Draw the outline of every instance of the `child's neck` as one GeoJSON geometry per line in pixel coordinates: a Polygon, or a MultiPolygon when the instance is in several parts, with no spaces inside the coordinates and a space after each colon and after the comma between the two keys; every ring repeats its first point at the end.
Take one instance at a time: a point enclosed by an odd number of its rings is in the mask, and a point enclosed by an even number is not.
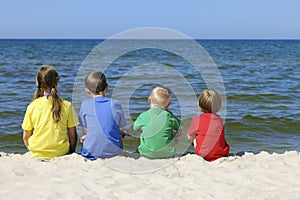
{"type": "Polygon", "coordinates": [[[105,93],[103,92],[99,92],[101,93],[93,94],[91,96],[92,98],[99,97],[104,97],[105,95],[105,93]]]}
{"type": "Polygon", "coordinates": [[[150,107],[153,108],[167,109],[168,108],[152,105],[154,104],[150,104],[150,107]]]}
{"type": "Polygon", "coordinates": [[[47,95],[51,94],[50,93],[50,90],[44,90],[44,96],[47,95]]]}

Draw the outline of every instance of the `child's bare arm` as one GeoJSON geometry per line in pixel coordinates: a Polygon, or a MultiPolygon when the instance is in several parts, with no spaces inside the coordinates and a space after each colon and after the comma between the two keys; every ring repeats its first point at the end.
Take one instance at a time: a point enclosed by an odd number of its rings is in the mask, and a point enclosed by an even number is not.
{"type": "Polygon", "coordinates": [[[175,135],[175,139],[176,143],[179,141],[179,137],[181,137],[184,133],[185,131],[183,127],[182,129],[178,130],[175,135]]]}
{"type": "Polygon", "coordinates": [[[70,147],[69,153],[71,153],[75,152],[77,140],[77,133],[75,125],[74,127],[67,128],[68,132],[70,147]]]}
{"type": "Polygon", "coordinates": [[[183,127],[182,129],[178,131],[177,136],[179,137],[183,135],[185,131],[183,127]]]}
{"type": "Polygon", "coordinates": [[[139,128],[136,130],[134,130],[134,126],[135,125],[132,124],[128,125],[122,128],[120,128],[120,132],[121,131],[123,136],[139,136],[141,133],[142,132],[140,128],[139,128]]]}
{"type": "Polygon", "coordinates": [[[124,128],[120,128],[120,130],[122,134],[122,138],[124,138],[126,136],[131,136],[134,134],[132,133],[126,129],[124,128]]]}
{"type": "Polygon", "coordinates": [[[192,134],[194,135],[187,135],[189,143],[191,143],[191,145],[194,141],[195,137],[196,134],[192,134]]]}
{"type": "Polygon", "coordinates": [[[82,135],[80,139],[80,142],[83,143],[86,137],[87,133],[87,128],[86,127],[82,127],[82,135]]]}
{"type": "Polygon", "coordinates": [[[25,147],[28,149],[28,144],[29,146],[28,142],[29,137],[30,138],[32,134],[32,130],[23,130],[23,139],[25,147]]]}

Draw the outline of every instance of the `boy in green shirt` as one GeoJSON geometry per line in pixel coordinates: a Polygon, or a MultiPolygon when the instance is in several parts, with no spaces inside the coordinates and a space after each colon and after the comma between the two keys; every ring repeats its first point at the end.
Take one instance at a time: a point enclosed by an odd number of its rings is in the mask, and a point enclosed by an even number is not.
{"type": "Polygon", "coordinates": [[[136,121],[134,123],[134,132],[141,130],[142,132],[140,136],[140,144],[138,150],[141,155],[150,159],[161,158],[169,158],[175,156],[175,138],[179,137],[184,132],[181,127],[180,120],[176,117],[167,109],[170,104],[171,93],[169,89],[162,86],[158,86],[153,89],[149,97],[148,96],[148,101],[151,107],[150,109],[140,114],[136,121]]]}

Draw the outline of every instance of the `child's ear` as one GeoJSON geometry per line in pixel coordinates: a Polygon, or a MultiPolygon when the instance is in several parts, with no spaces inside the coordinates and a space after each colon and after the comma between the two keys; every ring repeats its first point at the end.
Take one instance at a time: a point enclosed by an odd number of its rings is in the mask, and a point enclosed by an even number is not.
{"type": "Polygon", "coordinates": [[[170,106],[171,102],[169,102],[165,108],[168,108],[170,106]]]}
{"type": "Polygon", "coordinates": [[[107,86],[105,88],[105,92],[109,91],[108,90],[108,83],[107,86]]]}
{"type": "Polygon", "coordinates": [[[85,88],[86,93],[90,96],[92,95],[91,91],[89,89],[85,88]]]}
{"type": "Polygon", "coordinates": [[[148,97],[148,103],[151,104],[151,97],[148,97]]]}

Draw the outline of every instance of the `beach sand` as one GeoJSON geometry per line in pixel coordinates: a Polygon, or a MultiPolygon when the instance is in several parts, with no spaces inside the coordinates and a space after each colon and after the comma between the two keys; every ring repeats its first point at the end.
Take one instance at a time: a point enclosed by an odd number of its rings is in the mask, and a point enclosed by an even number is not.
{"type": "Polygon", "coordinates": [[[241,156],[232,156],[211,162],[207,162],[195,155],[189,154],[178,158],[159,160],[150,160],[143,158],[136,159],[123,156],[119,156],[109,159],[99,159],[95,161],[89,161],[77,154],[68,155],[47,161],[30,158],[28,153],[23,155],[0,153],[0,199],[69,199],[80,199],[84,200],[101,199],[225,199],[300,199],[300,153],[295,151],[291,151],[281,154],[262,152],[257,154],[247,153],[241,156]]]}

